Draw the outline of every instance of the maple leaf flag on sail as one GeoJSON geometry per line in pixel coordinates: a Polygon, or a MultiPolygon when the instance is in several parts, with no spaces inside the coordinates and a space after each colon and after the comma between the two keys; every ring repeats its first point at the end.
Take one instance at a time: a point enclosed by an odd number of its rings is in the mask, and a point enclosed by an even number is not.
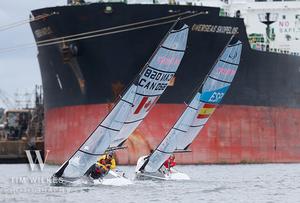
{"type": "Polygon", "coordinates": [[[150,110],[152,106],[156,103],[159,97],[152,97],[144,96],[141,100],[141,101],[134,112],[134,114],[139,114],[141,111],[142,110],[144,109],[145,112],[146,110],[146,112],[150,110]]]}

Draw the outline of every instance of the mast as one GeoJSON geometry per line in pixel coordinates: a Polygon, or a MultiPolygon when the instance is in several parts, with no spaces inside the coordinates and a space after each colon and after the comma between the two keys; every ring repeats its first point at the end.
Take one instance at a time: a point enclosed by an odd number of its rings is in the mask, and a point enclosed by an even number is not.
{"type": "Polygon", "coordinates": [[[169,131],[165,137],[155,150],[144,163],[140,170],[144,170],[148,172],[156,172],[172,153],[177,152],[187,152],[188,147],[199,133],[215,110],[227,91],[237,71],[240,59],[242,45],[240,41],[235,40],[232,36],[224,49],[217,59],[202,83],[194,92],[192,99],[188,104],[185,110],[177,121],[169,131]]]}
{"type": "Polygon", "coordinates": [[[98,157],[103,154],[108,150],[114,150],[119,149],[129,136],[143,120],[157,101],[167,87],[168,82],[174,75],[181,62],[186,47],[188,31],[188,26],[184,25],[181,29],[172,32],[179,20],[177,20],[165,36],[144,67],[119,99],[117,103],[110,112],[97,126],[94,130],[74,153],[61,167],[54,175],[56,177],[62,177],[72,179],[81,177],[91,165],[95,163],[98,157]],[[173,48],[174,43],[179,50],[173,48]]]}

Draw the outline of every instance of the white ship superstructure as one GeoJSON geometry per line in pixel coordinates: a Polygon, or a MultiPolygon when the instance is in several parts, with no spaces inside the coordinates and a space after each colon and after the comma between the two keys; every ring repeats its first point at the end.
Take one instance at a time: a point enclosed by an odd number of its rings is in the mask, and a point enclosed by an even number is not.
{"type": "Polygon", "coordinates": [[[169,4],[192,5],[216,7],[220,7],[221,9],[220,15],[223,15],[233,17],[239,17],[244,18],[245,23],[250,42],[253,49],[262,50],[262,51],[266,50],[274,52],[299,55],[300,51],[300,0],[145,0],[141,1],[135,0],[128,0],[127,3],[150,3],[169,4]],[[267,24],[269,25],[268,30],[267,29],[267,24]]]}
{"type": "Polygon", "coordinates": [[[275,1],[265,0],[266,1],[250,0],[233,0],[229,1],[227,5],[223,7],[225,12],[226,12],[231,16],[239,16],[244,18],[245,23],[247,30],[248,36],[252,34],[253,40],[253,48],[262,49],[266,49],[266,47],[269,46],[270,51],[288,53],[297,54],[300,50],[300,0],[288,1],[279,0],[275,1]],[[264,39],[260,44],[258,40],[253,39],[255,38],[259,38],[261,33],[264,39]],[[267,25],[270,27],[267,30],[267,25]]]}

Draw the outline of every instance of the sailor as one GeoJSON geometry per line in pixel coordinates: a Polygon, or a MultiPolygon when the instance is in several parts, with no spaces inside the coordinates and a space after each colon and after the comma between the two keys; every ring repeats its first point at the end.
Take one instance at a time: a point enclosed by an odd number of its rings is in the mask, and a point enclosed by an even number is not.
{"type": "Polygon", "coordinates": [[[171,156],[170,154],[170,157],[165,161],[163,165],[164,165],[165,168],[169,171],[170,171],[170,169],[176,165],[175,156],[173,153],[171,156]]]}
{"type": "Polygon", "coordinates": [[[107,173],[108,173],[110,169],[115,169],[116,167],[116,162],[114,158],[114,152],[112,151],[110,151],[105,154],[106,155],[101,156],[97,162],[97,164],[104,166],[102,167],[106,169],[107,169],[107,173]]]}
{"type": "Polygon", "coordinates": [[[91,166],[85,174],[85,175],[89,176],[94,179],[101,179],[108,174],[108,172],[112,169],[116,168],[116,162],[114,158],[114,152],[112,151],[110,151],[105,154],[106,155],[101,156],[97,162],[91,166]]]}

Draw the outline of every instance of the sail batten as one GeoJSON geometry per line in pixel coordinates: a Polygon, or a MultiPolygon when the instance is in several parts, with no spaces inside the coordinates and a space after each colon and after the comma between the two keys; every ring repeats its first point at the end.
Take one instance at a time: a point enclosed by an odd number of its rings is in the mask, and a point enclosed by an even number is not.
{"type": "Polygon", "coordinates": [[[127,124],[129,124],[137,122],[142,121],[144,118],[140,119],[137,120],[124,122],[125,126],[127,124]]]}
{"type": "Polygon", "coordinates": [[[127,89],[110,112],[83,143],[76,152],[72,155],[70,159],[66,161],[54,175],[55,177],[72,178],[79,178],[85,174],[85,173],[92,164],[96,163],[98,156],[103,154],[109,149],[119,149],[129,136],[143,120],[155,104],[167,87],[169,82],[174,76],[180,64],[186,48],[188,33],[189,30],[187,25],[183,25],[180,31],[172,33],[173,29],[178,22],[176,22],[164,38],[154,53],[150,58],[137,77],[127,89]]]}
{"type": "Polygon", "coordinates": [[[162,94],[155,94],[153,95],[149,94],[135,93],[140,96],[154,97],[160,96],[162,94]]]}
{"type": "Polygon", "coordinates": [[[230,84],[230,82],[220,79],[218,79],[212,76],[209,76],[209,78],[210,78],[217,81],[226,83],[230,84]]]}
{"type": "Polygon", "coordinates": [[[195,128],[204,126],[206,124],[203,124],[199,125],[190,125],[191,128],[195,128]]]}
{"type": "Polygon", "coordinates": [[[190,108],[194,110],[198,110],[197,109],[191,106],[186,107],[189,108],[190,108]]]}
{"type": "Polygon", "coordinates": [[[115,129],[102,125],[100,125],[100,126],[109,130],[110,130],[118,132],[121,130],[119,129],[115,129]]]}
{"type": "Polygon", "coordinates": [[[171,154],[176,152],[176,150],[186,150],[203,128],[210,117],[214,112],[228,90],[231,83],[237,71],[240,60],[242,46],[241,42],[231,38],[229,42],[222,52],[202,84],[200,86],[197,91],[193,96],[191,101],[187,105],[185,110],[177,121],[167,134],[163,140],[149,157],[148,161],[144,163],[143,169],[147,172],[157,172],[158,170],[171,154]]]}
{"type": "Polygon", "coordinates": [[[185,52],[185,50],[173,49],[168,47],[162,46],[161,47],[163,48],[171,51],[180,52],[185,52]]]}
{"type": "Polygon", "coordinates": [[[173,129],[181,132],[186,133],[187,131],[177,128],[173,128],[173,129]]]}
{"type": "Polygon", "coordinates": [[[234,63],[228,61],[220,60],[221,62],[226,63],[232,65],[238,66],[238,64],[234,63]]]}
{"type": "Polygon", "coordinates": [[[165,154],[172,154],[174,152],[168,152],[157,149],[157,151],[165,154]]]}
{"type": "Polygon", "coordinates": [[[126,99],[121,99],[121,101],[125,102],[131,105],[132,106],[134,106],[134,104],[129,101],[125,100],[126,99]]]}
{"type": "Polygon", "coordinates": [[[149,65],[148,66],[148,67],[154,70],[159,71],[165,73],[176,73],[173,71],[164,71],[160,70],[157,68],[153,67],[149,65]]]}
{"type": "Polygon", "coordinates": [[[88,154],[94,156],[98,156],[96,157],[103,155],[103,153],[101,154],[96,154],[87,152],[80,149],[78,151],[88,154]]]}

